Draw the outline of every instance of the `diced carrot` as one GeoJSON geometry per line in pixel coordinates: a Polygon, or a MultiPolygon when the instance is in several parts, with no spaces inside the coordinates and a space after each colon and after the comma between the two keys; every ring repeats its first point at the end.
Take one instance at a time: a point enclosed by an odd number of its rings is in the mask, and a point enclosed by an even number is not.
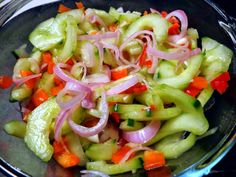
{"type": "Polygon", "coordinates": [[[74,154],[67,152],[65,152],[59,155],[55,154],[54,153],[54,158],[62,167],[67,168],[72,167],[78,165],[80,161],[79,157],[78,157],[74,154]]]}
{"type": "Polygon", "coordinates": [[[109,26],[108,27],[109,31],[115,32],[117,29],[117,24],[113,23],[115,24],[113,24],[109,26]]]}
{"type": "Polygon", "coordinates": [[[5,89],[9,88],[9,86],[10,88],[13,83],[12,77],[4,75],[3,75],[1,76],[0,77],[0,88],[5,89]]]}
{"type": "Polygon", "coordinates": [[[168,14],[166,11],[162,11],[161,14],[164,19],[168,14]]]}
{"type": "Polygon", "coordinates": [[[197,88],[199,89],[203,89],[207,87],[208,85],[208,81],[203,77],[198,76],[198,77],[193,78],[192,85],[197,88]]]}
{"type": "Polygon", "coordinates": [[[48,64],[47,71],[49,74],[53,74],[54,73],[54,69],[55,63],[53,62],[49,62],[48,64]]]}
{"type": "Polygon", "coordinates": [[[163,153],[158,151],[145,151],[144,154],[144,169],[147,170],[152,169],[166,165],[165,164],[165,158],[163,153]]]}
{"type": "Polygon", "coordinates": [[[180,28],[179,30],[180,26],[178,23],[174,23],[173,25],[169,27],[168,32],[169,35],[176,35],[180,33],[180,28]]]}
{"type": "Polygon", "coordinates": [[[42,60],[45,64],[46,63],[52,62],[52,54],[49,52],[44,52],[42,55],[42,60]]]}
{"type": "Polygon", "coordinates": [[[113,80],[117,80],[127,76],[128,75],[128,71],[127,68],[122,68],[124,69],[116,70],[112,70],[111,73],[111,79],[113,80]]]}
{"type": "Polygon", "coordinates": [[[71,10],[71,9],[62,4],[60,4],[58,8],[58,12],[61,13],[66,12],[71,10]]]}
{"type": "MultiPolygon", "coordinates": [[[[129,151],[132,149],[128,146],[124,146],[122,147],[117,151],[113,154],[112,155],[112,162],[116,164],[117,164],[121,161],[128,151],[129,151]]],[[[132,153],[129,158],[128,160],[132,159],[135,155],[135,153],[132,153]]]]}
{"type": "Polygon", "coordinates": [[[78,157],[74,154],[68,151],[65,146],[64,141],[66,143],[65,137],[64,136],[62,140],[63,142],[59,142],[55,141],[53,142],[54,154],[53,156],[56,161],[63,167],[65,168],[72,167],[78,164],[79,164],[80,160],[79,157],[78,157]]]}
{"type": "Polygon", "coordinates": [[[80,9],[84,8],[84,6],[82,2],[75,2],[77,8],[80,9]]]}
{"type": "MultiPolygon", "coordinates": [[[[37,82],[38,78],[33,78],[25,82],[25,83],[27,86],[28,87],[32,89],[34,88],[37,82]]],[[[22,77],[26,77],[35,74],[33,72],[25,70],[21,70],[20,73],[20,74],[22,77]]]]}
{"type": "Polygon", "coordinates": [[[148,11],[145,10],[143,13],[143,16],[145,16],[149,14],[148,11]]]}
{"type": "Polygon", "coordinates": [[[64,84],[62,83],[57,86],[51,88],[50,91],[52,96],[57,96],[60,91],[64,88],[64,84]]]}
{"type": "Polygon", "coordinates": [[[41,88],[40,89],[36,89],[38,90],[33,94],[32,99],[33,102],[36,107],[43,103],[44,101],[48,100],[49,97],[47,93],[41,88]]]}

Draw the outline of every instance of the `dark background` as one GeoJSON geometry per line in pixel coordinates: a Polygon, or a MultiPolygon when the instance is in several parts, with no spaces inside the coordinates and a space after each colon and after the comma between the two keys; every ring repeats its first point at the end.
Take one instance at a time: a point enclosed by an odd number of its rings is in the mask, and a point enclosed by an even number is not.
{"type": "MultiPolygon", "coordinates": [[[[213,168],[209,175],[205,176],[208,177],[236,177],[236,146],[234,146],[226,156],[213,168]]],[[[235,0],[214,0],[214,2],[215,2],[221,7],[231,16],[236,18],[236,11],[235,0]]]]}

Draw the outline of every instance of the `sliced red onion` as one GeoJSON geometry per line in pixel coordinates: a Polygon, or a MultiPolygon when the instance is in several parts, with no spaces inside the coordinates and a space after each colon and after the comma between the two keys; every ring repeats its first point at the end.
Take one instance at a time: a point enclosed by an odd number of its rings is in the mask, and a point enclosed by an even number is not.
{"type": "Polygon", "coordinates": [[[87,76],[83,81],[83,82],[90,83],[106,83],[110,82],[110,79],[108,75],[100,73],[95,73],[97,74],[92,74],[87,76]]]}
{"type": "Polygon", "coordinates": [[[84,173],[84,174],[80,176],[82,177],[95,177],[93,176],[102,177],[108,177],[110,176],[99,171],[91,170],[83,170],[81,171],[80,172],[80,173],[84,173]]]}
{"type": "Polygon", "coordinates": [[[201,53],[201,49],[199,48],[197,48],[195,49],[190,52],[190,56],[192,56],[197,55],[201,53]]]}
{"type": "Polygon", "coordinates": [[[105,73],[108,77],[111,81],[111,71],[109,66],[105,65],[103,67],[105,73]]]}
{"type": "Polygon", "coordinates": [[[54,71],[55,75],[56,75],[63,80],[70,83],[69,84],[69,85],[75,87],[79,90],[83,92],[84,91],[90,93],[91,93],[91,89],[89,88],[88,87],[85,83],[79,81],[69,76],[62,71],[61,67],[65,66],[65,64],[60,63],[56,65],[55,64],[54,71]]]}
{"type": "Polygon", "coordinates": [[[151,151],[152,151],[152,149],[148,147],[138,146],[136,147],[135,147],[128,151],[125,155],[121,160],[119,163],[121,164],[122,163],[126,162],[129,158],[131,154],[137,151],[143,150],[146,151],[144,150],[151,151]]]}
{"type": "Polygon", "coordinates": [[[96,23],[97,22],[98,23],[106,29],[107,29],[107,27],[103,20],[99,17],[93,9],[88,8],[86,11],[86,16],[88,19],[90,23],[96,23]]]}
{"type": "Polygon", "coordinates": [[[119,31],[114,31],[116,32],[107,32],[102,34],[90,35],[82,35],[78,36],[78,40],[96,40],[96,41],[104,39],[117,38],[119,34],[119,31]]]}
{"type": "Polygon", "coordinates": [[[71,73],[76,72],[76,70],[80,67],[84,68],[83,69],[83,75],[81,80],[85,79],[87,72],[87,68],[84,63],[80,62],[75,64],[74,64],[72,68],[71,69],[71,73]]]}
{"type": "Polygon", "coordinates": [[[60,141],[61,137],[61,129],[63,124],[68,117],[68,110],[64,110],[60,111],[60,112],[58,116],[57,115],[56,122],[54,128],[54,138],[56,141],[60,141]]]}
{"type": "Polygon", "coordinates": [[[61,109],[68,110],[75,106],[75,105],[79,105],[81,102],[86,96],[86,94],[81,93],[77,95],[70,99],[69,101],[65,102],[61,102],[59,105],[61,109]]]}
{"type": "Polygon", "coordinates": [[[151,8],[150,9],[151,13],[155,13],[161,15],[161,13],[155,9],[151,8]]]}
{"type": "Polygon", "coordinates": [[[113,87],[106,92],[108,96],[109,95],[113,95],[118,94],[128,89],[133,86],[139,82],[139,80],[138,76],[135,75],[135,76],[130,77],[129,79],[113,87]]]}
{"type": "Polygon", "coordinates": [[[166,18],[167,19],[171,18],[173,16],[177,17],[180,20],[181,24],[181,30],[180,34],[176,35],[174,35],[168,36],[168,41],[174,42],[174,43],[176,42],[185,36],[186,36],[187,32],[188,24],[188,20],[187,16],[184,11],[180,10],[176,10],[172,12],[167,15],[166,18]]]}
{"type": "Polygon", "coordinates": [[[169,52],[161,51],[157,49],[151,48],[153,47],[148,46],[147,50],[147,54],[148,53],[159,58],[161,58],[167,60],[182,60],[184,57],[184,59],[189,57],[190,53],[190,50],[187,48],[181,48],[175,49],[177,50],[173,52],[169,52]]]}
{"type": "Polygon", "coordinates": [[[122,65],[122,63],[119,58],[120,58],[120,53],[118,47],[115,45],[103,42],[102,43],[103,47],[105,48],[112,49],[110,50],[114,51],[117,64],[120,65],[122,65]]]}
{"type": "Polygon", "coordinates": [[[40,74],[35,74],[31,75],[21,78],[18,79],[18,78],[13,77],[13,81],[16,85],[17,87],[25,83],[25,82],[35,78],[41,77],[42,75],[42,73],[38,73],[40,74]]]}
{"type": "Polygon", "coordinates": [[[124,132],[123,133],[123,138],[129,142],[140,144],[143,144],[147,142],[153,138],[157,133],[160,127],[160,121],[151,121],[147,126],[141,129],[136,131],[124,132]]]}
{"type": "Polygon", "coordinates": [[[151,35],[152,37],[153,42],[153,46],[151,47],[156,48],[156,40],[153,32],[147,30],[143,30],[138,32],[137,32],[128,37],[120,47],[120,55],[121,61],[125,64],[130,64],[130,62],[125,59],[123,55],[123,52],[122,52],[128,43],[133,39],[140,35],[144,34],[151,35]]]}
{"type": "Polygon", "coordinates": [[[158,63],[158,58],[154,56],[153,58],[152,56],[152,64],[151,68],[148,69],[148,73],[153,74],[155,73],[158,63]]]}
{"type": "Polygon", "coordinates": [[[107,94],[103,93],[101,99],[101,105],[99,109],[99,112],[100,110],[102,115],[99,121],[95,126],[90,128],[79,125],[75,123],[74,122],[71,117],[71,116],[69,117],[68,122],[72,130],[77,134],[83,137],[86,137],[95,135],[101,132],[105,127],[107,123],[109,115],[109,111],[107,102],[106,101],[106,95],[107,94]]]}
{"type": "Polygon", "coordinates": [[[95,103],[91,101],[93,100],[89,99],[86,98],[82,100],[81,105],[83,108],[89,109],[93,109],[95,107],[95,103]]]}

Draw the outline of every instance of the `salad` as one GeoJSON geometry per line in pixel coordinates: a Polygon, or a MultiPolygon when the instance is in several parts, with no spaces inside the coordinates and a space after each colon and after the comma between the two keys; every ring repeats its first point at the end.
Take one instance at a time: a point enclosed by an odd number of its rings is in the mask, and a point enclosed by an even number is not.
{"type": "Polygon", "coordinates": [[[15,85],[10,96],[10,101],[20,103],[23,121],[13,120],[4,125],[4,129],[9,134],[22,138],[30,150],[43,161],[47,162],[53,158],[64,168],[79,166],[87,167],[81,173],[93,174],[103,176],[132,172],[142,168],[149,170],[167,165],[166,160],[177,158],[193,147],[197,140],[214,133],[216,128],[210,129],[207,119],[204,114],[203,108],[215,90],[221,95],[226,91],[230,77],[228,70],[233,54],[229,48],[208,37],[201,37],[201,49],[198,45],[199,36],[197,29],[188,27],[188,18],[184,11],[180,10],[169,12],[151,9],[142,13],[126,11],[121,7],[117,9],[111,7],[109,12],[97,9],[85,8],[81,2],[76,2],[77,9],[71,9],[60,3],[57,15],[39,24],[29,35],[29,40],[34,47],[29,54],[26,50],[27,46],[23,45],[14,51],[18,59],[15,65],[12,78],[7,76],[0,76],[0,87],[5,89],[10,87],[13,81],[15,85]]]}

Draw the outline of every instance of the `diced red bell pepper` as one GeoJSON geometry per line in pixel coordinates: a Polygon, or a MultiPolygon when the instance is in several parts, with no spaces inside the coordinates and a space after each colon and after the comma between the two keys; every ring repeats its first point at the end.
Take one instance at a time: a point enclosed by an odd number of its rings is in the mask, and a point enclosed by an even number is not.
{"type": "Polygon", "coordinates": [[[202,89],[207,88],[208,85],[208,81],[203,77],[198,76],[198,77],[193,78],[192,85],[194,87],[199,88],[197,89],[202,89]]]}
{"type": "Polygon", "coordinates": [[[118,125],[120,122],[120,117],[119,113],[115,112],[114,111],[111,115],[111,117],[118,125]]]}
{"type": "Polygon", "coordinates": [[[161,14],[164,19],[168,14],[166,11],[161,11],[161,14]]]}
{"type": "Polygon", "coordinates": [[[211,81],[211,85],[213,89],[217,90],[220,94],[223,94],[225,92],[229,85],[228,84],[229,79],[230,81],[230,77],[229,72],[224,72],[213,80],[211,81]]]}
{"type": "Polygon", "coordinates": [[[9,86],[10,88],[13,83],[12,77],[4,75],[3,75],[1,76],[0,77],[0,88],[5,89],[9,88],[9,86]]]}
{"type": "Polygon", "coordinates": [[[58,12],[61,13],[66,12],[71,10],[71,9],[62,4],[60,4],[58,8],[58,12]]]}
{"type": "Polygon", "coordinates": [[[202,89],[197,88],[192,85],[192,83],[190,83],[188,87],[185,89],[185,93],[189,94],[190,96],[195,97],[200,93],[202,89]]]}
{"type": "MultiPolygon", "coordinates": [[[[112,155],[112,162],[116,164],[118,164],[123,158],[126,154],[128,152],[131,150],[131,147],[130,147],[126,145],[122,147],[117,151],[113,154],[112,155]]],[[[132,153],[129,158],[128,160],[132,159],[135,155],[135,153],[132,153]]]]}
{"type": "Polygon", "coordinates": [[[169,27],[168,32],[169,35],[175,35],[180,34],[180,28],[179,30],[180,26],[178,23],[175,23],[169,27]]]}
{"type": "Polygon", "coordinates": [[[147,44],[144,44],[142,52],[139,58],[139,65],[142,66],[144,65],[146,60],[147,54],[147,44]]]}
{"type": "Polygon", "coordinates": [[[158,151],[145,151],[144,154],[144,169],[147,170],[152,169],[166,165],[165,164],[165,158],[163,153],[158,151]]]}
{"type": "Polygon", "coordinates": [[[116,70],[112,70],[111,73],[111,79],[113,80],[117,80],[127,76],[128,75],[128,71],[127,68],[122,68],[124,69],[116,70]]]}
{"type": "Polygon", "coordinates": [[[77,8],[79,9],[83,9],[84,7],[83,3],[81,2],[75,2],[77,8]]]}
{"type": "Polygon", "coordinates": [[[47,100],[48,100],[49,97],[47,93],[41,88],[40,89],[36,89],[38,90],[33,94],[32,99],[33,102],[36,107],[38,106],[47,100]]]}
{"type": "MultiPolygon", "coordinates": [[[[38,78],[33,78],[25,82],[26,86],[32,89],[34,88],[37,82],[38,78]]],[[[20,73],[20,74],[22,77],[26,77],[35,74],[33,72],[25,70],[21,70],[20,73]]]]}

